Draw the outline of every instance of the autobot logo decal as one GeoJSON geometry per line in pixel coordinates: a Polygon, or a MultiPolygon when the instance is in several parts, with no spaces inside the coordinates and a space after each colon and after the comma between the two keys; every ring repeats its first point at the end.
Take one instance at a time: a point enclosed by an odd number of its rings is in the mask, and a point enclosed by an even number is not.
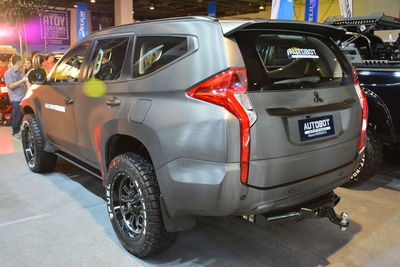
{"type": "Polygon", "coordinates": [[[287,49],[287,54],[289,58],[319,58],[319,56],[317,54],[315,49],[309,49],[292,47],[292,48],[287,49]]]}
{"type": "Polygon", "coordinates": [[[48,109],[54,110],[60,112],[64,112],[65,114],[65,107],[57,105],[56,105],[45,103],[45,108],[48,109]]]}
{"type": "Polygon", "coordinates": [[[304,123],[304,133],[306,134],[310,134],[323,131],[330,130],[331,128],[330,123],[330,119],[322,119],[324,120],[313,121],[304,123]]]}

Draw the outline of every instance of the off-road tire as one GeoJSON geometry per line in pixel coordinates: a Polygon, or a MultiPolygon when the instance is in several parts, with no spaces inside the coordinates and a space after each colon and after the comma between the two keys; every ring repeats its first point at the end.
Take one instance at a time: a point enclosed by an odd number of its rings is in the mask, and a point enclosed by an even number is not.
{"type": "Polygon", "coordinates": [[[0,125],[1,125],[5,123],[6,123],[7,119],[6,121],[6,118],[3,113],[0,113],[0,125]]]}
{"type": "Polygon", "coordinates": [[[9,119],[6,119],[5,125],[8,126],[12,126],[12,115],[10,115],[9,119]]]}
{"type": "Polygon", "coordinates": [[[28,114],[24,116],[21,128],[21,137],[24,154],[27,162],[28,166],[32,172],[39,173],[43,173],[52,171],[56,167],[57,157],[55,154],[44,151],[44,141],[42,133],[39,125],[36,119],[33,114],[28,114]],[[34,160],[30,159],[30,155],[34,156],[34,160]],[[30,148],[31,150],[31,154],[27,153],[30,148]]]}
{"type": "Polygon", "coordinates": [[[160,192],[155,173],[154,168],[150,162],[138,154],[132,153],[125,153],[114,158],[110,164],[108,173],[106,178],[106,194],[109,216],[114,229],[123,246],[131,253],[136,256],[141,258],[157,254],[170,246],[176,241],[178,233],[171,233],[166,231],[164,226],[159,199],[160,192]],[[141,231],[134,232],[132,227],[133,223],[126,219],[128,217],[136,222],[140,219],[132,219],[132,213],[137,214],[141,214],[142,226],[141,231]],[[128,197],[122,196],[121,193],[130,192],[128,197]],[[129,211],[136,206],[136,212],[129,211]],[[121,187],[124,183],[127,187],[121,187]],[[130,201],[131,205],[127,206],[130,201]]]}
{"type": "Polygon", "coordinates": [[[379,138],[375,136],[374,132],[369,130],[367,133],[367,137],[365,150],[359,165],[352,175],[350,181],[344,184],[345,187],[349,187],[360,184],[370,179],[374,175],[376,174],[383,160],[383,145],[379,138]]]}

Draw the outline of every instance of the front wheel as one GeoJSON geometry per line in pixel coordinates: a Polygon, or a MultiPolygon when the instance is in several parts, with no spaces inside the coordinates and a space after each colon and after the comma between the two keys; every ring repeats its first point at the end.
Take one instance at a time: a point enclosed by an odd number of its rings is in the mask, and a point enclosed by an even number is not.
{"type": "Polygon", "coordinates": [[[21,136],[23,149],[26,161],[30,170],[36,173],[41,173],[50,171],[54,169],[57,160],[57,156],[44,150],[44,142],[42,133],[38,123],[35,117],[31,114],[27,114],[24,118],[21,128],[21,136]]]}
{"type": "Polygon", "coordinates": [[[154,169],[151,163],[138,154],[132,153],[125,153],[114,158],[110,165],[107,177],[106,192],[108,210],[110,219],[114,229],[119,239],[123,245],[129,252],[138,257],[146,257],[160,252],[173,244],[177,237],[177,233],[170,233],[166,231],[164,226],[159,199],[160,193],[154,169]]]}
{"type": "Polygon", "coordinates": [[[374,175],[376,174],[383,160],[383,144],[379,139],[374,133],[374,132],[369,130],[367,133],[367,140],[365,150],[363,154],[359,165],[352,175],[351,180],[343,185],[347,187],[359,184],[370,179],[374,175]]]}

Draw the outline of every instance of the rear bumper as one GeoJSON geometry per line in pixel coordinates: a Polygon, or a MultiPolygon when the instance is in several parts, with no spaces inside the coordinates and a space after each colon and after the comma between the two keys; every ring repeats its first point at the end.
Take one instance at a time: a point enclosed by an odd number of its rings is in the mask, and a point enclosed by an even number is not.
{"type": "Polygon", "coordinates": [[[240,183],[240,169],[238,163],[219,163],[187,159],[178,159],[173,161],[156,171],[163,201],[170,217],[175,218],[194,215],[219,216],[251,214],[259,214],[294,206],[328,193],[337,187],[348,181],[359,160],[358,156],[356,159],[341,167],[317,176],[307,178],[300,181],[265,189],[254,188],[240,183]]]}

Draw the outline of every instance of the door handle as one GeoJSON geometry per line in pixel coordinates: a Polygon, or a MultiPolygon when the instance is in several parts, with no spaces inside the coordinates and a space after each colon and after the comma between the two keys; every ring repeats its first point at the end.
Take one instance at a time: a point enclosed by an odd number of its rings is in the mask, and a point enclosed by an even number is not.
{"type": "Polygon", "coordinates": [[[114,97],[113,98],[107,99],[105,102],[105,104],[109,107],[119,106],[121,103],[121,101],[114,97]]]}
{"type": "Polygon", "coordinates": [[[74,103],[74,100],[72,98],[68,97],[67,96],[64,100],[64,102],[66,105],[70,105],[74,103]]]}

